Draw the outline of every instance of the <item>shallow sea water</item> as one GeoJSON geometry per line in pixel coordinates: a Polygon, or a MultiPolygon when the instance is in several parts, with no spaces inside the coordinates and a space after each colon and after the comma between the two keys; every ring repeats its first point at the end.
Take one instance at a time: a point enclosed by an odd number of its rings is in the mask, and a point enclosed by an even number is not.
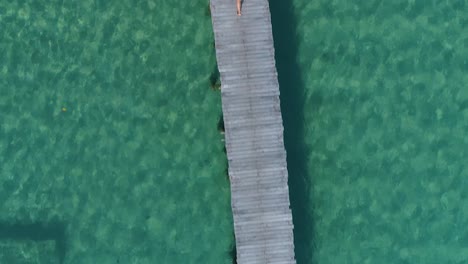
{"type": "MultiPolygon", "coordinates": [[[[40,252],[55,252],[49,263],[230,263],[228,252],[232,241],[232,223],[229,204],[229,186],[225,174],[225,157],[216,127],[221,110],[219,94],[209,89],[209,77],[215,67],[210,18],[206,15],[207,1],[129,1],[0,1],[0,223],[0,246],[10,252],[4,256],[11,262],[25,263],[34,258],[46,261],[40,252]]],[[[296,256],[299,263],[464,263],[468,261],[468,234],[465,227],[468,223],[467,165],[468,95],[467,27],[468,17],[466,1],[324,1],[272,1],[272,10],[290,179],[291,199],[295,223],[296,256]]]]}
{"type": "MultiPolygon", "coordinates": [[[[296,225],[296,253],[299,263],[329,264],[336,263],[467,263],[468,226],[468,167],[466,163],[468,155],[468,90],[466,86],[468,82],[468,14],[466,1],[394,1],[319,0],[315,1],[292,1],[291,11],[294,15],[296,26],[293,37],[297,42],[297,59],[289,63],[300,70],[296,73],[282,69],[281,63],[288,63],[288,59],[277,55],[280,84],[282,88],[282,110],[285,117],[289,167],[293,207],[296,225]],[[303,170],[296,168],[302,165],[292,159],[304,155],[303,170]],[[291,146],[291,142],[301,142],[303,138],[303,148],[291,146]],[[300,132],[287,132],[290,127],[299,128],[300,132]],[[298,107],[299,118],[290,114],[298,107]],[[292,85],[286,89],[284,80],[290,80],[292,85]],[[302,196],[293,192],[305,192],[302,196]],[[293,139],[296,134],[301,140],[293,139]],[[305,183],[302,188],[297,182],[305,183]]],[[[287,49],[287,40],[277,50],[287,49]]]]}
{"type": "MultiPolygon", "coordinates": [[[[0,1],[0,239],[3,244],[13,241],[11,245],[27,241],[17,247],[23,253],[29,242],[49,240],[57,245],[49,263],[59,260],[68,263],[230,263],[228,252],[232,242],[232,220],[229,201],[229,184],[225,174],[226,160],[217,126],[221,110],[219,93],[210,90],[209,78],[215,66],[211,20],[207,13],[208,1],[101,1],[95,0],[73,1],[0,1]]],[[[39,244],[27,254],[33,254],[41,247],[48,244],[39,244]]]]}

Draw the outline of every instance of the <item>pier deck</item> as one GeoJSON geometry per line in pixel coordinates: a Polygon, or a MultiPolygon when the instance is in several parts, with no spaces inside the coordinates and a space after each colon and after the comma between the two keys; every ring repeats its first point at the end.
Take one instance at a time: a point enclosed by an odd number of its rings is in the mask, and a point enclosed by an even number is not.
{"type": "Polygon", "coordinates": [[[225,139],[229,168],[229,174],[231,185],[231,202],[234,220],[237,252],[237,264],[266,263],[295,264],[292,214],[290,210],[286,155],[283,139],[283,128],[279,97],[279,88],[275,63],[272,30],[268,0],[244,0],[242,7],[242,16],[236,16],[236,0],[211,0],[211,13],[215,37],[216,55],[221,78],[222,105],[225,130],[225,139]]]}

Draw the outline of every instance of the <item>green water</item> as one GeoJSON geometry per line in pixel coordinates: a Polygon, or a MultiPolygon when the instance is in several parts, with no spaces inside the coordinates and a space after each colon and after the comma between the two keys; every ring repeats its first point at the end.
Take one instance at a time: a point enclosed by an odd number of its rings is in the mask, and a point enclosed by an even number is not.
{"type": "Polygon", "coordinates": [[[468,263],[468,190],[466,186],[468,177],[467,153],[468,145],[468,60],[468,17],[466,1],[392,1],[322,0],[304,1],[296,0],[289,3],[271,2],[275,35],[275,42],[282,99],[291,193],[296,229],[296,255],[299,263],[329,264],[338,263],[468,263]]]}
{"type": "Polygon", "coordinates": [[[50,263],[103,263],[230,263],[228,252],[232,241],[232,220],[229,201],[229,184],[225,174],[226,160],[217,124],[221,111],[219,94],[209,88],[209,78],[215,66],[211,20],[206,13],[208,1],[94,1],[12,1],[0,0],[0,244],[11,243],[9,255],[0,253],[1,260],[20,254],[32,254],[48,243],[53,243],[50,263]],[[38,243],[30,251],[25,250],[30,243],[38,243]]]}
{"type": "MultiPolygon", "coordinates": [[[[231,263],[228,252],[232,241],[232,221],[229,204],[229,186],[225,174],[225,157],[216,127],[221,110],[219,94],[209,89],[209,80],[215,66],[210,17],[206,15],[207,1],[10,1],[0,0],[0,260],[15,263],[105,263],[231,263]]],[[[468,23],[465,1],[444,1],[270,0],[279,76],[295,230],[297,263],[468,263],[468,212],[467,167],[468,95],[468,34],[465,29],[468,23]]]]}

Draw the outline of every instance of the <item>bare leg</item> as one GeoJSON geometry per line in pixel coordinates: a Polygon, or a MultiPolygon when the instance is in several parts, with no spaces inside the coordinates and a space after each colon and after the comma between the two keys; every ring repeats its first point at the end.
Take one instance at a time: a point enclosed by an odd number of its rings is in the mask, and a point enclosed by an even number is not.
{"type": "Polygon", "coordinates": [[[237,2],[237,15],[240,16],[241,16],[241,0],[236,0],[237,2]]]}

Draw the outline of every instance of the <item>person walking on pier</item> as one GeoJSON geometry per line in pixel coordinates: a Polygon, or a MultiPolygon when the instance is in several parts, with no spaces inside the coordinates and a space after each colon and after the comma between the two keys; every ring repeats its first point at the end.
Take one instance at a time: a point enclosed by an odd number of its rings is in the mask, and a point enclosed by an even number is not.
{"type": "Polygon", "coordinates": [[[237,2],[237,15],[240,16],[241,16],[241,0],[236,0],[237,2]]]}

